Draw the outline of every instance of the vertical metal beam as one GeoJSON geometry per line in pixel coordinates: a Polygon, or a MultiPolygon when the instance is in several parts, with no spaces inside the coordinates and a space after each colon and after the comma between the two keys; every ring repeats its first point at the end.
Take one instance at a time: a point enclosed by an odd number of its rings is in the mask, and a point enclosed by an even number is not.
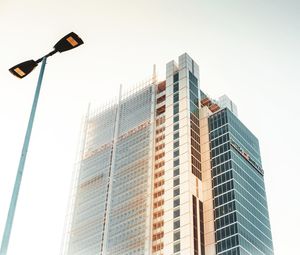
{"type": "Polygon", "coordinates": [[[149,235],[148,242],[146,245],[146,252],[150,254],[152,254],[152,235],[153,231],[152,227],[153,221],[153,203],[154,183],[154,179],[155,155],[155,151],[156,141],[155,143],[156,135],[156,106],[157,92],[156,92],[158,84],[157,79],[156,73],[155,68],[156,70],[156,65],[154,65],[152,84],[151,107],[151,124],[150,130],[152,130],[150,138],[150,146],[151,150],[149,152],[150,163],[148,172],[151,177],[148,181],[148,192],[149,196],[148,201],[149,205],[148,206],[148,212],[149,216],[148,221],[148,227],[149,225],[148,233],[149,235]]]}
{"type": "Polygon", "coordinates": [[[110,210],[112,191],[113,182],[115,165],[116,151],[117,143],[119,134],[120,120],[120,116],[122,97],[122,84],[120,84],[119,91],[119,96],[116,114],[114,130],[113,143],[113,145],[111,157],[111,164],[109,176],[109,182],[108,187],[106,205],[105,220],[104,229],[103,227],[102,248],[101,255],[105,255],[107,254],[108,244],[107,242],[108,238],[108,232],[109,222],[110,210]]]}
{"type": "Polygon", "coordinates": [[[39,75],[38,81],[32,106],[29,120],[25,137],[22,150],[15,182],[13,192],[11,199],[5,227],[2,239],[0,255],[6,255],[10,238],[11,231],[15,212],[19,192],[25,163],[31,134],[32,129],[39,96],[41,86],[47,58],[44,56],[42,64],[39,75]]]}

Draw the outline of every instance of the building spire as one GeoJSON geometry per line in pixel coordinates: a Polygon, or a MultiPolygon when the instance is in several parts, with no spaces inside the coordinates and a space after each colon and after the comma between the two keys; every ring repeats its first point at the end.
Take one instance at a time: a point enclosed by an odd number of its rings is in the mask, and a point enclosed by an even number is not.
{"type": "Polygon", "coordinates": [[[154,64],[153,67],[152,80],[153,83],[157,81],[156,67],[156,64],[154,64]]]}

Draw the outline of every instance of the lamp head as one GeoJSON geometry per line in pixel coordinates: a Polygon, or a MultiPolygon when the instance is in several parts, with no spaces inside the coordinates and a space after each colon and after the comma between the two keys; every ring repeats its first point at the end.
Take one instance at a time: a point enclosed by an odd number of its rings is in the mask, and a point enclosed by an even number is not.
{"type": "Polygon", "coordinates": [[[76,33],[72,32],[65,36],[56,43],[54,47],[55,50],[61,53],[62,52],[70,50],[79,46],[83,44],[84,43],[83,41],[76,33]]]}
{"type": "Polygon", "coordinates": [[[38,65],[36,61],[32,60],[28,60],[28,61],[23,62],[9,69],[9,70],[11,73],[19,78],[24,78],[26,76],[38,65]]]}
{"type": "Polygon", "coordinates": [[[29,74],[38,64],[40,62],[44,59],[42,58],[47,58],[53,55],[58,52],[62,52],[70,50],[79,46],[83,44],[84,43],[82,39],[76,34],[73,31],[65,36],[56,43],[54,47],[54,50],[49,53],[43,57],[35,61],[33,60],[26,61],[19,64],[9,69],[11,73],[19,78],[23,78],[29,74]]]}

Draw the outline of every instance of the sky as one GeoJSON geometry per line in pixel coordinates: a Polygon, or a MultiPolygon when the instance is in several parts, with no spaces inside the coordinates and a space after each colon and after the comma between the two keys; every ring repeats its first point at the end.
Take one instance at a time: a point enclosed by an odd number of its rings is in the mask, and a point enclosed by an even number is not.
{"type": "Polygon", "coordinates": [[[299,154],[300,108],[298,104],[300,76],[300,1],[284,0],[150,0],[107,1],[99,0],[43,0],[0,0],[0,142],[0,235],[2,235],[38,75],[39,68],[22,80],[13,77],[7,70],[18,63],[31,59],[37,59],[51,51],[54,44],[67,33],[75,31],[86,43],[72,51],[56,55],[48,59],[22,182],[9,248],[9,255],[27,254],[36,255],[40,254],[51,255],[60,253],[72,176],[76,163],[83,117],[91,101],[93,109],[117,97],[120,83],[125,90],[151,77],[153,64],[157,65],[158,74],[163,80],[166,63],[186,52],[200,65],[200,88],[215,99],[226,93],[238,106],[239,118],[259,138],[263,164],[275,255],[295,254],[298,250],[300,219],[299,181],[300,177],[299,154]]]}

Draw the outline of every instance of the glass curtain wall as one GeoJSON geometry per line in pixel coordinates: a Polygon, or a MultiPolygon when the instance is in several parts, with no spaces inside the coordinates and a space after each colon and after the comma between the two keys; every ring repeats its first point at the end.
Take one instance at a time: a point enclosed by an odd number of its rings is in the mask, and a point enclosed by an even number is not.
{"type": "Polygon", "coordinates": [[[214,208],[215,214],[216,243],[217,254],[255,254],[259,255],[268,254],[273,254],[273,247],[265,191],[259,148],[258,140],[237,118],[232,112],[226,108],[212,115],[209,119],[211,158],[213,181],[214,208]]]}

